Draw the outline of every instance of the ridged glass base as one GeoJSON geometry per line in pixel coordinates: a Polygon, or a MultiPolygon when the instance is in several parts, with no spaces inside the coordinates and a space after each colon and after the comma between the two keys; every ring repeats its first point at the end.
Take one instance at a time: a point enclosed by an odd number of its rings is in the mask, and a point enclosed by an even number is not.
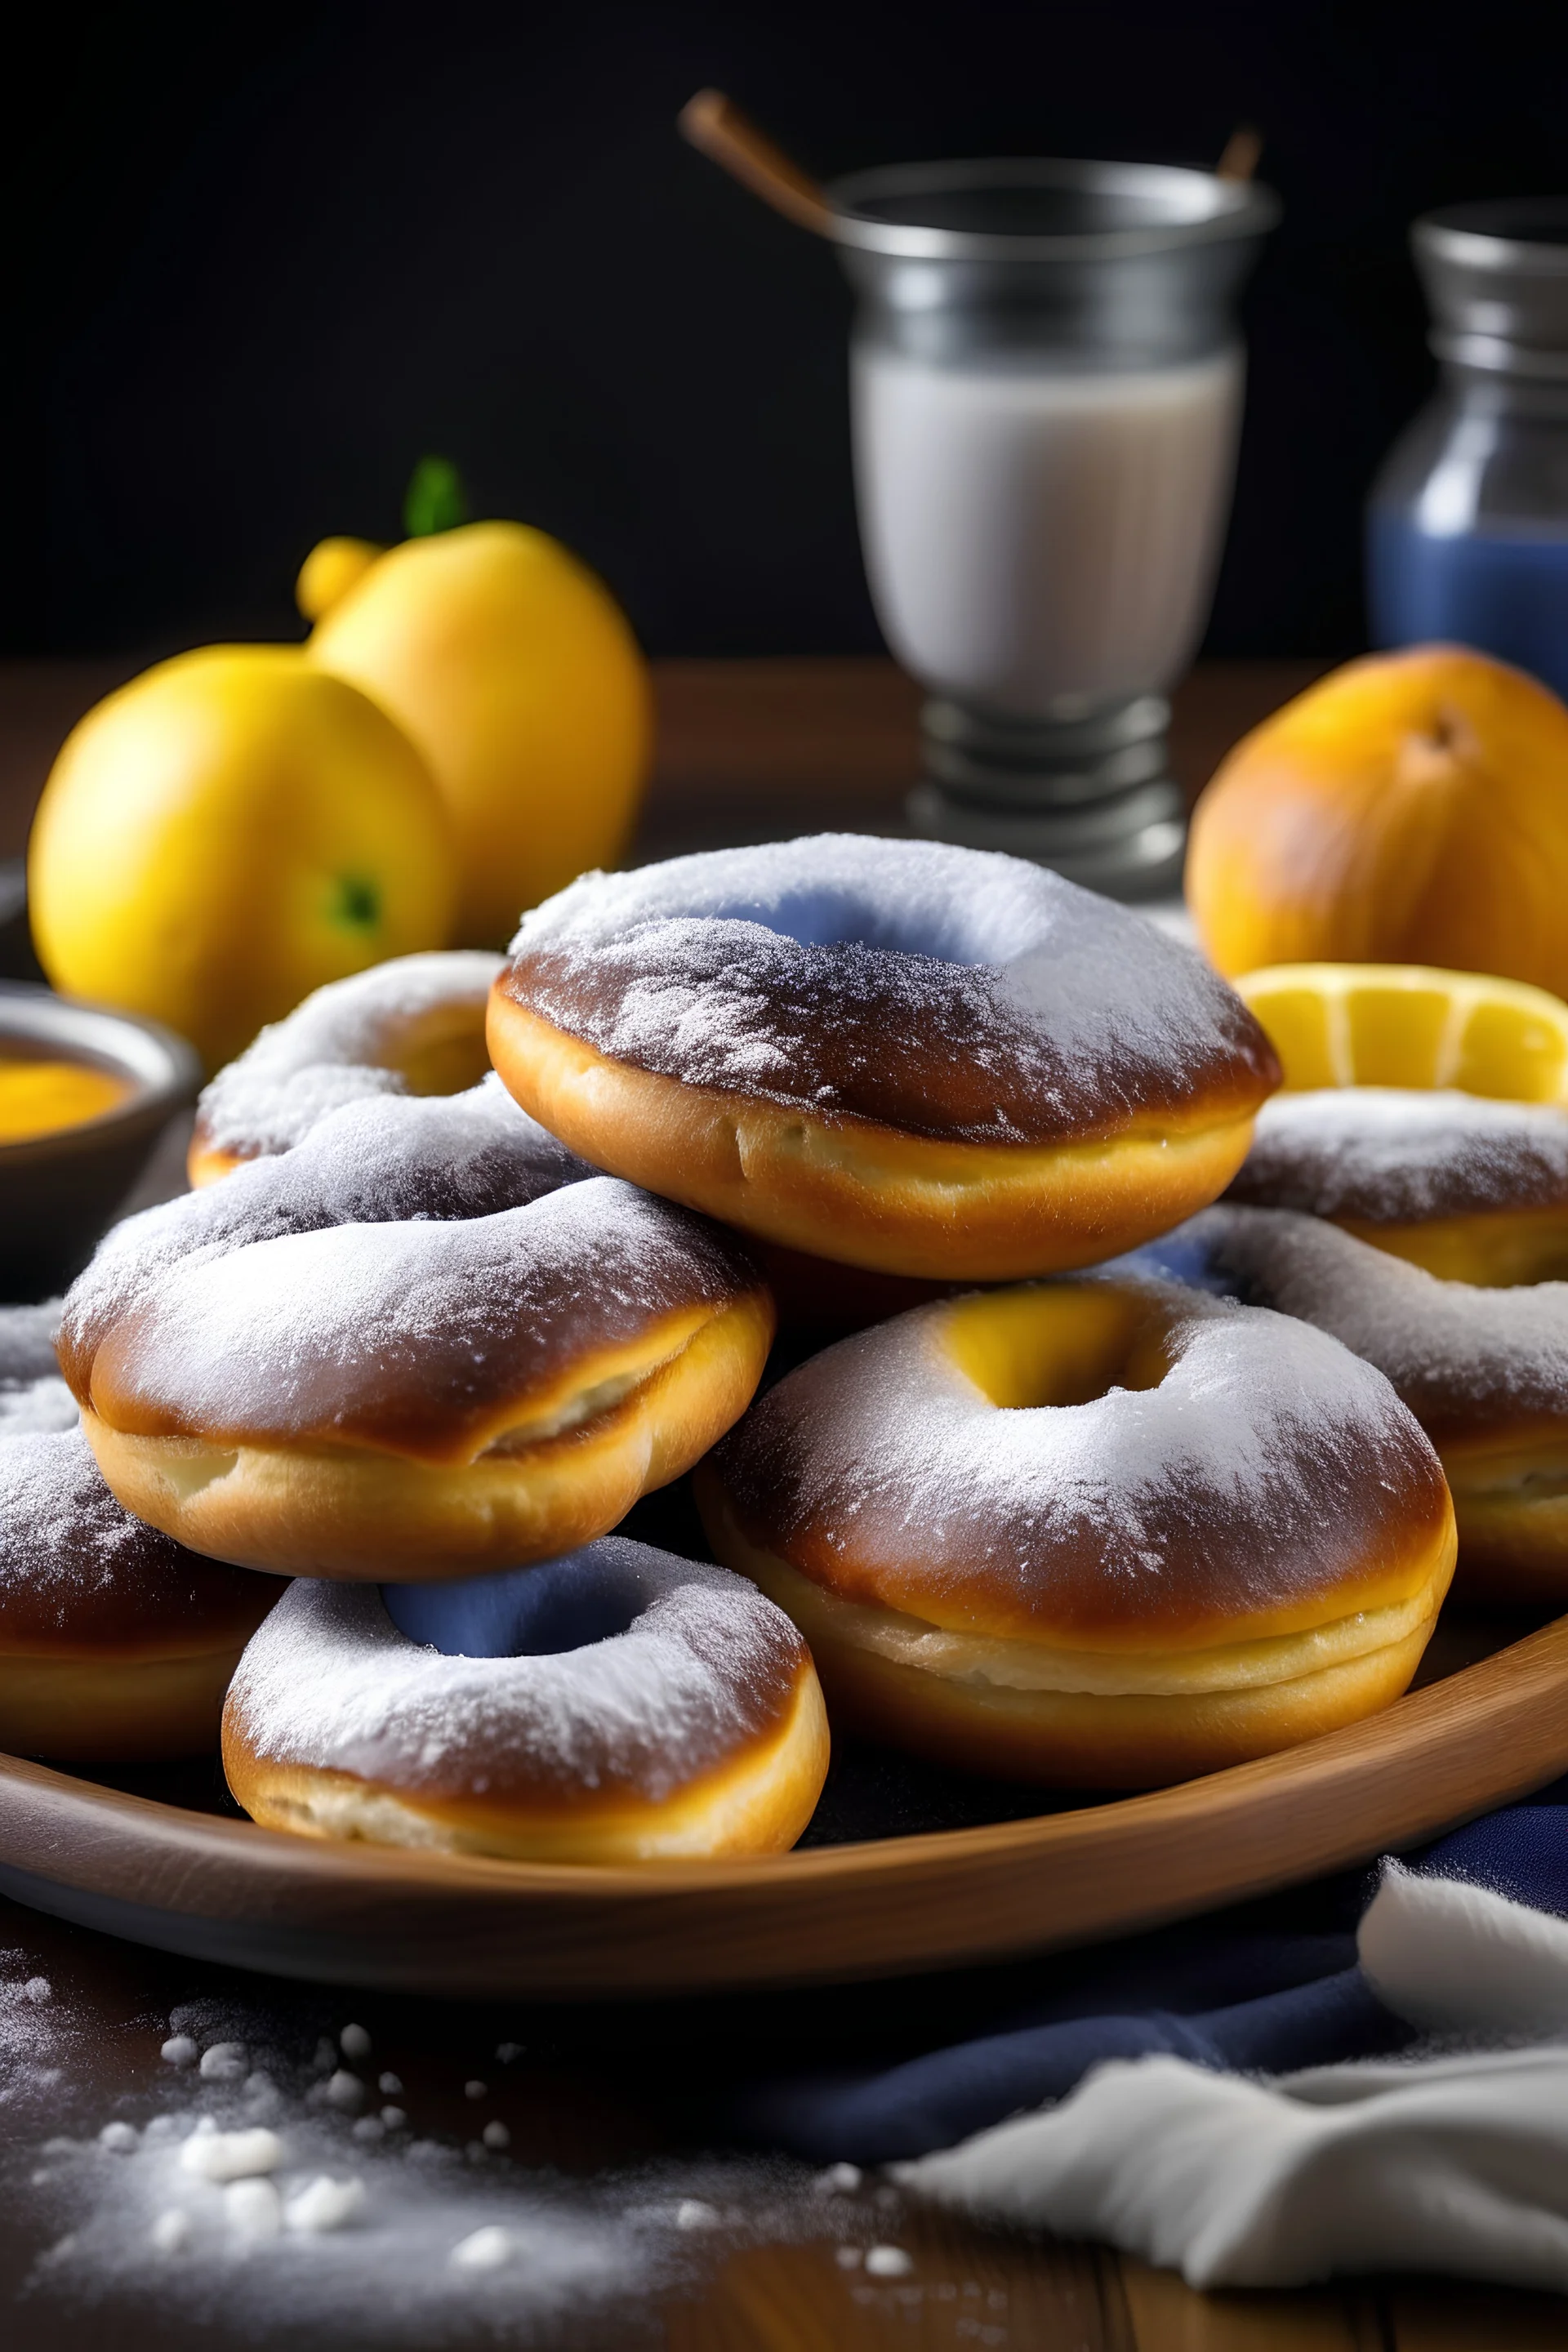
{"type": "Polygon", "coordinates": [[[909,797],[908,813],[915,831],[931,837],[1027,857],[1108,896],[1131,899],[1164,896],[1179,888],[1185,845],[1185,814],[1182,794],[1167,774],[1166,732],[1170,708],[1162,697],[1145,696],[1083,719],[1044,722],[1008,719],[940,699],[928,700],[922,714],[926,774],[909,797]]]}

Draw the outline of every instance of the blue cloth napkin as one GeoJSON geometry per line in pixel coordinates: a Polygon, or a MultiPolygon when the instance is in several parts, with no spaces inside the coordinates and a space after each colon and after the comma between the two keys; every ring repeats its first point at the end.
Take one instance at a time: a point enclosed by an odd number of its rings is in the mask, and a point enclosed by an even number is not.
{"type": "MultiPolygon", "coordinates": [[[[995,2031],[872,2070],[772,2081],[752,2086],[741,2100],[740,2121],[748,2133],[813,2160],[879,2164],[948,2147],[1017,2112],[1064,2097],[1090,2068],[1106,2060],[1165,2053],[1221,2072],[1276,2074],[1397,2052],[1416,2040],[1416,2030],[1381,2003],[1357,1964],[1354,1930],[1268,1932],[1228,1925],[1112,1948],[1089,1962],[1079,1986],[999,2021],[995,2031]]],[[[1533,1801],[1482,1818],[1405,1860],[1416,1873],[1478,1885],[1532,1908],[1568,1919],[1568,1781],[1558,1782],[1533,1801]]]]}

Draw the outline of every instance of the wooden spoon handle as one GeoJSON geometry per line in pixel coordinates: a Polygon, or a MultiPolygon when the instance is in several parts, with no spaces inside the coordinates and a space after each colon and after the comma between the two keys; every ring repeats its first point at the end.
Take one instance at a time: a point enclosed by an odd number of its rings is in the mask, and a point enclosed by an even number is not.
{"type": "Polygon", "coordinates": [[[706,89],[698,92],[679,113],[678,128],[689,142],[792,222],[819,235],[831,236],[833,215],[819,185],[719,90],[706,89]]]}
{"type": "Polygon", "coordinates": [[[1242,124],[1233,131],[1215,166],[1215,175],[1225,180],[1239,183],[1249,182],[1255,174],[1261,154],[1263,142],[1261,133],[1253,126],[1242,124]]]}

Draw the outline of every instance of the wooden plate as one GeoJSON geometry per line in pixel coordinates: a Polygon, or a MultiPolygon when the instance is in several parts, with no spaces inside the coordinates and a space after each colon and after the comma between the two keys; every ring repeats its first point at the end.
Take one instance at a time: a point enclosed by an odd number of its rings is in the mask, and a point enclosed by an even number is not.
{"type": "Polygon", "coordinates": [[[304,1841],[0,1756],[0,1890],[42,1910],[172,1951],[290,1976],[453,1996],[620,1997],[894,1975],[1013,1957],[1123,1933],[1272,1889],[1425,1839],[1494,1804],[1524,1795],[1568,1768],[1568,1616],[1458,1668],[1507,1634],[1459,1622],[1441,1627],[1429,1656],[1436,1678],[1377,1717],[1292,1750],[1156,1793],[977,1827],[823,1846],[765,1861],[619,1869],[527,1865],[304,1841]]]}

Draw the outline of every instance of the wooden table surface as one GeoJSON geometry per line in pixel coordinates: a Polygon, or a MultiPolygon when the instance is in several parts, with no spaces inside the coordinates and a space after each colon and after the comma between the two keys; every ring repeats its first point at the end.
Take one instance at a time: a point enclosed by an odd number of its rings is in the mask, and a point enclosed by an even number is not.
{"type": "MultiPolygon", "coordinates": [[[[889,830],[900,823],[902,800],[918,770],[918,689],[884,659],[822,660],[671,661],[655,665],[659,722],[657,767],[636,849],[642,859],[727,842],[766,839],[822,828],[889,830]]],[[[0,858],[22,852],[35,802],[63,735],[94,701],[136,673],[138,659],[107,658],[0,663],[0,858]]],[[[1227,747],[1321,671],[1321,663],[1268,661],[1207,663],[1187,680],[1175,698],[1171,746],[1178,779],[1194,797],[1227,747]]]]}
{"type": "MultiPolygon", "coordinates": [[[[362,2000],[167,1958],[0,1903],[0,1994],[30,1975],[47,1977],[72,2032],[53,2128],[82,2131],[155,2094],[170,2007],[200,1996],[238,2000],[279,2048],[309,2048],[352,2015],[373,2032],[376,2064],[400,2075],[413,2127],[462,2140],[476,2125],[462,2083],[497,2075],[497,2039],[524,2045],[495,2083],[482,2113],[510,2130],[508,2165],[548,2165],[590,2183],[612,2168],[690,2151],[706,2096],[721,2079],[811,2061],[814,2045],[885,2032],[917,2016],[957,2035],[976,1980],[705,2003],[698,2010],[509,2012],[504,2018],[458,2004],[362,2000]]],[[[1568,2305],[1441,2280],[1355,2283],[1312,2294],[1198,2295],[1177,2279],[1099,2248],[1005,2239],[910,2210],[877,2219],[915,2259],[908,2278],[880,2283],[839,2264],[828,2232],[719,2232],[702,2273],[634,2315],[566,2318],[525,2340],[573,2348],[661,2340],[678,2352],[963,2352],[978,2344],[1026,2352],[1479,2352],[1568,2346],[1568,2305]]],[[[641,856],[826,827],[892,830],[916,765],[915,691],[885,662],[663,664],[658,672],[661,751],[637,845],[641,856]]],[[[41,2285],[33,2267],[59,2228],[26,2164],[26,2133],[0,2085],[0,2340],[10,2352],[141,2352],[278,2340],[300,2352],[345,2340],[286,2320],[259,2337],[217,2312],[160,2311],[153,2338],[144,2305],[41,2285]]],[[[49,760],[74,718],[137,665],[87,661],[0,665],[0,856],[17,855],[49,760]]],[[[1315,674],[1309,663],[1207,665],[1178,695],[1172,741],[1178,776],[1194,793],[1232,740],[1315,674]]],[[[504,2324],[486,2342],[524,2341],[504,2324]]]]}

